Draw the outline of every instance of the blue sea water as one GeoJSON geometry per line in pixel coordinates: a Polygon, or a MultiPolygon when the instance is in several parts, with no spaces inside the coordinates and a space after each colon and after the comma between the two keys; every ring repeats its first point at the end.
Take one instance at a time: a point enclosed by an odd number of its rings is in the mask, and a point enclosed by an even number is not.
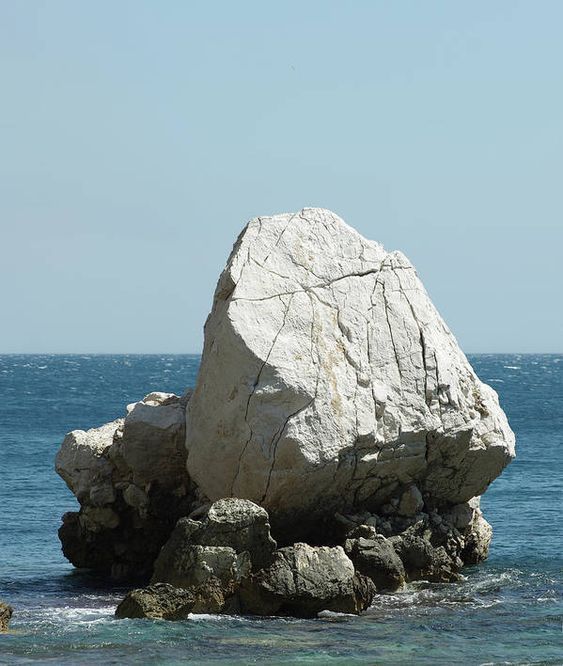
{"type": "Polygon", "coordinates": [[[114,608],[125,590],[94,576],[74,570],[63,558],[57,536],[61,514],[76,507],[75,500],[53,468],[54,456],[67,430],[93,427],[122,415],[126,404],[154,390],[180,392],[195,382],[199,356],[8,356],[0,356],[0,596],[15,608],[10,634],[0,635],[0,663],[104,664],[259,663],[340,664],[563,664],[563,483],[563,355],[478,355],[470,358],[480,377],[496,389],[517,437],[517,459],[484,495],[482,507],[495,532],[490,557],[485,564],[465,571],[465,581],[453,584],[413,584],[400,593],[379,596],[371,610],[361,617],[331,616],[316,620],[266,619],[201,616],[182,622],[113,619],[114,608]]]}

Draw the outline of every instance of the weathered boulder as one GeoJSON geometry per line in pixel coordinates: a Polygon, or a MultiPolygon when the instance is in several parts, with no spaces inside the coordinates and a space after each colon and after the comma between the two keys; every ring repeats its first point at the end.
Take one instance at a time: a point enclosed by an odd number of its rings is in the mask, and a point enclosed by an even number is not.
{"type": "MultiPolygon", "coordinates": [[[[333,521],[339,527],[340,540],[357,570],[372,578],[379,590],[383,590],[384,580],[377,582],[376,573],[381,574],[382,563],[389,562],[389,545],[398,556],[402,578],[409,581],[424,579],[436,582],[454,581],[459,579],[461,569],[465,566],[476,564],[486,558],[493,530],[483,517],[479,507],[479,498],[473,498],[469,502],[442,507],[439,511],[436,507],[429,509],[425,506],[414,515],[405,516],[401,512],[401,500],[385,506],[386,514],[371,514],[366,511],[345,515],[337,514],[333,521]],[[378,549],[384,544],[387,560],[381,554],[377,560],[372,552],[372,542],[378,540],[378,549]]],[[[413,497],[418,496],[410,489],[409,494],[413,497]]]]}
{"type": "Polygon", "coordinates": [[[117,607],[115,614],[118,618],[149,618],[154,619],[177,620],[187,619],[191,613],[217,613],[221,612],[225,604],[220,585],[209,580],[207,585],[202,590],[196,589],[182,589],[166,583],[160,583],[152,584],[148,587],[131,590],[117,607]]]}
{"type": "Polygon", "coordinates": [[[461,550],[460,556],[465,565],[475,565],[485,560],[488,556],[493,533],[492,527],[484,517],[478,504],[479,498],[475,498],[475,503],[470,502],[466,505],[473,510],[471,518],[465,529],[459,528],[465,536],[465,541],[461,550]]]}
{"type": "Polygon", "coordinates": [[[369,606],[375,593],[375,587],[369,579],[355,572],[353,564],[341,547],[312,547],[303,543],[298,543],[293,546],[282,548],[275,553],[273,562],[270,567],[251,575],[242,582],[239,592],[240,606],[242,612],[260,615],[287,615],[299,617],[312,617],[324,610],[357,614],[369,606]]]}
{"type": "Polygon", "coordinates": [[[13,612],[13,608],[8,604],[0,601],[0,633],[8,631],[9,625],[13,612]]]}
{"type": "Polygon", "coordinates": [[[363,525],[355,529],[349,536],[345,543],[345,552],[353,563],[356,571],[370,578],[376,586],[377,591],[393,591],[399,588],[404,584],[406,576],[403,564],[389,540],[377,533],[373,527],[363,525]]]}
{"type": "Polygon", "coordinates": [[[422,495],[416,485],[411,485],[402,494],[397,507],[397,514],[405,516],[413,516],[420,512],[424,505],[422,495]]]}
{"type": "Polygon", "coordinates": [[[55,468],[79,502],[96,506],[106,504],[110,504],[114,501],[115,495],[112,480],[113,467],[107,456],[108,449],[112,446],[114,436],[117,430],[123,426],[124,420],[118,419],[100,427],[91,429],[87,431],[76,430],[67,434],[56,456],[55,463],[55,468]],[[107,501],[98,501],[97,495],[107,495],[107,501]]]}
{"type": "Polygon", "coordinates": [[[276,543],[270,536],[269,516],[265,510],[249,501],[231,498],[218,501],[207,507],[202,507],[192,515],[198,516],[201,520],[195,520],[191,517],[180,519],[155,562],[152,583],[161,582],[171,584],[181,588],[204,590],[211,580],[213,590],[218,584],[224,601],[233,597],[237,591],[242,579],[248,577],[253,569],[257,570],[269,565],[272,561],[276,543]]]}
{"type": "Polygon", "coordinates": [[[219,580],[225,591],[225,597],[235,592],[242,578],[250,574],[251,568],[249,554],[245,552],[239,554],[232,548],[223,546],[179,545],[178,529],[164,546],[155,564],[154,572],[151,583],[164,582],[186,589],[205,585],[209,579],[219,580]]]}
{"type": "Polygon", "coordinates": [[[413,533],[408,532],[399,536],[390,538],[391,543],[402,561],[409,581],[422,579],[434,582],[448,582],[459,580],[459,566],[448,554],[443,546],[434,546],[427,540],[413,533]]]}
{"type": "Polygon", "coordinates": [[[126,417],[87,431],[76,430],[66,436],[56,458],[56,469],[81,504],[80,511],[65,514],[59,533],[64,554],[75,566],[95,569],[109,573],[115,578],[140,577],[151,575],[153,562],[179,517],[188,514],[198,502],[186,469],[185,430],[185,409],[190,393],[181,397],[164,393],[151,393],[139,402],[129,405],[126,417]]]}
{"type": "Polygon", "coordinates": [[[217,286],[212,311],[205,326],[205,344],[197,385],[187,409],[188,472],[210,500],[231,496],[250,499],[269,510],[273,526],[290,542],[298,533],[307,535],[323,516],[360,507],[376,511],[393,499],[408,516],[419,509],[421,497],[405,494],[414,484],[426,499],[440,505],[460,504],[482,493],[514,455],[514,438],[494,391],[479,380],[432,303],[410,263],[400,252],[387,252],[377,243],[366,240],[334,214],[322,209],[305,209],[297,213],[251,220],[238,238],[217,286]]]}
{"type": "Polygon", "coordinates": [[[269,516],[264,509],[249,501],[232,498],[227,498],[216,502],[209,506],[200,508],[189,517],[179,520],[169,540],[163,548],[155,564],[153,580],[173,582],[170,578],[175,570],[185,570],[185,555],[188,550],[196,546],[205,547],[227,547],[239,554],[247,553],[252,568],[257,569],[267,566],[271,561],[276,545],[270,534],[269,516]],[[194,520],[195,515],[200,519],[194,520]]]}
{"type": "Polygon", "coordinates": [[[128,413],[109,453],[110,458],[123,477],[129,479],[133,486],[142,489],[156,481],[162,488],[173,489],[180,487],[186,482],[185,419],[185,409],[189,394],[182,398],[170,393],[153,392],[138,402],[128,406],[128,413]]]}

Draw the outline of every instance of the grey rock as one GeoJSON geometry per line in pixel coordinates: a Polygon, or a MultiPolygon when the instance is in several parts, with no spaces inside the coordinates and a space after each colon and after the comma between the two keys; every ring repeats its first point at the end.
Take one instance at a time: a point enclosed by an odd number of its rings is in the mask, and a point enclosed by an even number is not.
{"type": "Polygon", "coordinates": [[[434,547],[431,543],[421,537],[411,533],[407,533],[389,539],[403,563],[408,581],[425,579],[434,582],[452,582],[460,579],[459,568],[456,563],[447,553],[443,546],[434,547]]]}
{"type": "MultiPolygon", "coordinates": [[[[183,572],[179,574],[183,580],[188,564],[187,553],[196,546],[205,547],[226,547],[240,555],[246,553],[252,568],[259,569],[270,564],[276,545],[270,534],[269,516],[264,509],[247,500],[229,498],[215,502],[204,511],[199,510],[196,514],[200,519],[184,518],[179,520],[169,540],[165,545],[155,563],[153,580],[174,582],[171,577],[174,571],[183,572]]],[[[190,553],[189,560],[194,557],[190,553]]]]}
{"type": "Polygon", "coordinates": [[[178,532],[176,528],[171,538],[164,546],[156,561],[151,583],[164,582],[169,583],[177,587],[186,588],[198,587],[206,584],[208,580],[213,579],[220,581],[227,595],[231,594],[235,591],[240,580],[251,572],[250,558],[247,552],[237,554],[235,550],[229,547],[221,546],[205,546],[188,544],[182,539],[178,539],[178,532]]]}
{"type": "Polygon", "coordinates": [[[130,591],[118,606],[115,613],[117,618],[143,618],[173,620],[187,619],[191,613],[221,613],[226,604],[222,592],[222,586],[217,582],[209,581],[204,589],[181,589],[165,583],[159,583],[130,591]]]}
{"type": "Polygon", "coordinates": [[[345,541],[345,552],[352,561],[356,571],[370,578],[376,586],[378,592],[396,590],[404,584],[406,576],[404,566],[390,541],[381,535],[373,533],[368,536],[361,536],[361,527],[352,533],[351,537],[345,541]]]}
{"type": "Polygon", "coordinates": [[[470,525],[467,530],[465,545],[461,553],[461,558],[466,565],[475,565],[485,560],[488,556],[493,531],[491,526],[483,516],[479,508],[476,508],[470,525]]]}
{"type": "Polygon", "coordinates": [[[401,497],[397,510],[397,514],[404,516],[413,516],[420,512],[424,505],[422,495],[416,485],[410,485],[404,492],[401,497]]]}
{"type": "Polygon", "coordinates": [[[375,587],[369,579],[355,572],[353,564],[341,547],[312,547],[303,543],[298,543],[293,546],[282,548],[275,553],[273,562],[270,567],[253,574],[243,581],[239,591],[240,607],[243,612],[260,615],[287,615],[299,617],[312,617],[324,610],[348,613],[359,613],[367,608],[371,602],[375,593],[375,587]]]}
{"type": "Polygon", "coordinates": [[[252,569],[257,570],[270,564],[277,544],[271,537],[267,511],[249,501],[231,498],[215,502],[204,510],[195,513],[201,520],[181,518],[155,561],[152,582],[168,582],[178,587],[191,588],[204,586],[210,578],[221,583],[225,598],[232,596],[236,591],[242,579],[248,576],[252,569]]]}
{"type": "Polygon", "coordinates": [[[187,397],[179,397],[173,394],[153,392],[138,402],[129,406],[129,412],[125,418],[120,436],[116,437],[109,453],[109,457],[123,476],[143,490],[150,483],[157,482],[163,489],[174,489],[186,482],[185,419],[185,412],[187,397]]]}

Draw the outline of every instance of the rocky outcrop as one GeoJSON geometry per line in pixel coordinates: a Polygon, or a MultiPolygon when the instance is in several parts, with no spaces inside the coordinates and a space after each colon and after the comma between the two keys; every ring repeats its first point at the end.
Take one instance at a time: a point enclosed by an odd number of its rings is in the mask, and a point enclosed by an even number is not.
{"type": "Polygon", "coordinates": [[[240,591],[240,605],[243,612],[260,615],[288,615],[300,617],[313,617],[324,610],[347,613],[359,613],[369,606],[375,593],[375,587],[370,580],[356,573],[352,562],[341,547],[313,547],[303,543],[298,543],[293,546],[283,548],[277,551],[270,567],[252,575],[243,582],[240,591]]]}
{"type": "Polygon", "coordinates": [[[357,570],[371,578],[379,591],[395,589],[404,582],[423,579],[435,582],[446,582],[458,580],[463,566],[476,564],[487,557],[492,534],[492,530],[480,511],[478,497],[469,502],[451,506],[449,510],[439,513],[436,509],[424,510],[410,516],[400,515],[400,501],[395,508],[391,504],[385,507],[387,515],[371,514],[366,511],[359,514],[344,516],[339,514],[336,519],[339,524],[346,551],[351,558],[357,570]]]}
{"type": "Polygon", "coordinates": [[[13,613],[13,609],[10,605],[0,601],[0,633],[8,631],[10,621],[13,613]]]}
{"type": "Polygon", "coordinates": [[[65,514],[59,533],[65,556],[77,567],[93,568],[108,573],[117,578],[146,576],[151,574],[153,562],[180,516],[188,514],[194,507],[195,493],[186,470],[185,431],[185,409],[190,393],[181,397],[165,393],[151,393],[139,402],[129,405],[126,417],[87,431],[75,430],[66,436],[56,458],[56,469],[81,504],[80,511],[65,514]]]}
{"type": "Polygon", "coordinates": [[[212,609],[208,608],[205,612],[222,612],[228,602],[232,607],[242,580],[271,563],[277,543],[271,538],[268,514],[264,509],[247,500],[225,499],[199,509],[190,517],[179,520],[169,539],[163,547],[155,563],[152,583],[168,583],[183,589],[204,590],[210,585],[212,592],[209,596],[213,597],[219,588],[223,604],[219,609],[215,603],[212,609]],[[195,521],[193,516],[200,517],[195,521]]]}
{"type": "Polygon", "coordinates": [[[366,608],[375,592],[387,592],[414,580],[457,581],[461,568],[486,558],[492,533],[479,508],[479,497],[514,455],[514,438],[494,391],[477,378],[462,351],[432,304],[410,262],[399,252],[386,252],[379,244],[365,239],[328,210],[304,209],[296,214],[253,219],[241,233],[219,280],[205,331],[205,346],[194,394],[152,393],[127,408],[127,416],[99,428],[68,433],[57,456],[56,469],[80,502],[80,511],[66,514],[59,532],[65,554],[76,566],[94,568],[117,577],[142,577],[152,585],[131,592],[118,611],[119,616],[175,618],[194,612],[238,612],[311,616],[322,610],[356,613],[366,608]]]}
{"type": "MultiPolygon", "coordinates": [[[[188,473],[211,500],[227,496],[246,497],[269,510],[274,527],[287,543],[313,527],[321,517],[360,506],[375,512],[413,487],[436,505],[460,504],[482,493],[512,458],[514,438],[493,390],[479,381],[454,338],[435,309],[409,261],[399,252],[386,252],[379,244],[365,239],[328,210],[304,209],[296,214],[252,219],[239,237],[219,281],[212,310],[205,327],[205,344],[198,381],[187,411],[188,473]]],[[[405,497],[401,511],[416,512],[422,497],[405,497]]]]}

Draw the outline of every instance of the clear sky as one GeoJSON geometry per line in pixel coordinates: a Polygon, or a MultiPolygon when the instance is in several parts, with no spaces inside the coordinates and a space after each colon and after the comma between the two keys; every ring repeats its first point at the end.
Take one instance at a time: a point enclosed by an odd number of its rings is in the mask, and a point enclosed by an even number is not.
{"type": "Polygon", "coordinates": [[[403,252],[413,261],[433,300],[467,352],[563,352],[563,1],[433,1],[249,2],[0,0],[0,352],[200,352],[202,333],[218,274],[241,227],[253,216],[320,206],[332,209],[364,235],[403,252]]]}

